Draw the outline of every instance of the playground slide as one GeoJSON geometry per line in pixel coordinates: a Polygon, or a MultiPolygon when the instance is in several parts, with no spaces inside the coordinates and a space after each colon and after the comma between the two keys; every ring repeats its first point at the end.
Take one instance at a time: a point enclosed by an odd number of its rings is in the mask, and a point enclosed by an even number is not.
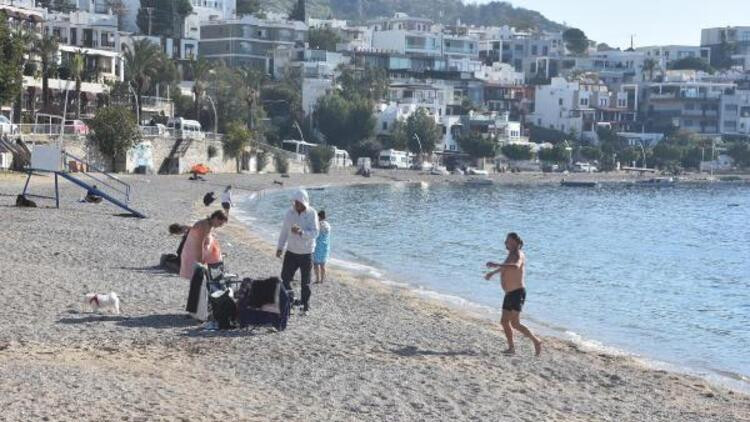
{"type": "Polygon", "coordinates": [[[125,203],[100,190],[70,174],[65,172],[55,172],[55,174],[77,185],[86,190],[86,191],[98,196],[120,208],[125,210],[135,216],[141,218],[147,218],[144,214],[136,210],[131,208],[125,203]]]}

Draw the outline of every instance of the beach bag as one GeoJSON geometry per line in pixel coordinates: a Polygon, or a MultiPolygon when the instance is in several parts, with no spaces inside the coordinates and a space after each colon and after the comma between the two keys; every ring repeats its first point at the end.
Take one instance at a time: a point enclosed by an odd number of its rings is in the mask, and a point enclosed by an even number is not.
{"type": "Polygon", "coordinates": [[[231,329],[237,313],[237,308],[230,289],[224,289],[216,292],[210,295],[209,298],[212,313],[214,321],[218,324],[218,328],[221,330],[231,329]]]}
{"type": "Polygon", "coordinates": [[[209,206],[216,200],[214,192],[210,192],[206,194],[205,194],[203,198],[203,202],[205,206],[209,206]]]}

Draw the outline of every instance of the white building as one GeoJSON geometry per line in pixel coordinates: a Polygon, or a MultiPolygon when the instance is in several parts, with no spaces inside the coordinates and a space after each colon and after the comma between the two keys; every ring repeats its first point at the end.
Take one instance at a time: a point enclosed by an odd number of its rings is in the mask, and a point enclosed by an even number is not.
{"type": "Polygon", "coordinates": [[[534,113],[529,115],[529,121],[539,126],[567,133],[572,133],[579,137],[596,141],[596,131],[599,126],[605,126],[617,129],[635,120],[635,113],[628,103],[628,96],[626,92],[610,92],[607,86],[601,82],[587,81],[568,81],[564,78],[552,78],[550,85],[541,85],[536,88],[536,101],[534,113]]]}
{"type": "Polygon", "coordinates": [[[750,135],[750,90],[740,89],[736,89],[724,94],[721,98],[720,111],[721,116],[720,121],[720,133],[730,135],[750,135]]]}
{"type": "Polygon", "coordinates": [[[513,66],[505,63],[496,62],[489,66],[482,66],[479,70],[474,72],[474,77],[487,83],[510,86],[519,86],[524,84],[525,78],[524,74],[515,70],[513,66]]]}
{"type": "Polygon", "coordinates": [[[565,57],[560,60],[560,74],[564,76],[579,72],[595,72],[603,82],[608,85],[619,85],[625,83],[635,83],[644,81],[644,75],[643,66],[646,58],[646,54],[642,52],[622,51],[613,50],[601,52],[593,53],[586,56],[565,57]]]}
{"type": "Polygon", "coordinates": [[[636,52],[644,53],[646,57],[656,60],[660,69],[667,69],[670,63],[687,58],[699,58],[703,59],[710,64],[711,49],[707,47],[678,45],[664,45],[662,46],[648,46],[636,48],[636,52]]]}

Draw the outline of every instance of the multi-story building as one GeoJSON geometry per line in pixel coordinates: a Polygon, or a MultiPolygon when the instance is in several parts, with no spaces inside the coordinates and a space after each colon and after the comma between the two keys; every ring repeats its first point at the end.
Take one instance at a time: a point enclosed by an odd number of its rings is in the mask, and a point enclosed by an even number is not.
{"type": "Polygon", "coordinates": [[[733,93],[736,85],[732,83],[724,83],[704,82],[693,80],[681,80],[646,84],[644,102],[647,126],[653,130],[658,130],[670,125],[700,134],[718,134],[720,130],[722,95],[733,93]]]}
{"type": "Polygon", "coordinates": [[[719,130],[721,134],[732,135],[750,135],[750,86],[743,86],[742,89],[738,88],[728,90],[721,96],[720,107],[720,113],[721,117],[719,130]]]}
{"type": "Polygon", "coordinates": [[[611,50],[602,52],[592,53],[586,56],[570,56],[560,59],[560,63],[559,67],[561,75],[566,76],[576,73],[583,72],[589,72],[596,73],[601,81],[610,86],[616,86],[626,83],[636,83],[644,81],[644,71],[643,70],[646,57],[645,53],[640,52],[611,50]]]}
{"type": "Polygon", "coordinates": [[[269,73],[273,71],[272,55],[276,48],[303,48],[308,26],[303,22],[280,19],[260,19],[254,16],[245,16],[240,19],[202,23],[199,52],[200,56],[212,60],[221,60],[229,66],[233,67],[252,66],[263,70],[269,73]]]}
{"type": "Polygon", "coordinates": [[[731,56],[735,55],[739,57],[750,55],[750,26],[740,26],[730,27],[726,27],[706,28],[701,30],[701,47],[709,48],[711,50],[710,57],[712,65],[722,64],[718,62],[723,60],[727,54],[731,56]]]}
{"type": "Polygon", "coordinates": [[[677,45],[664,45],[662,46],[648,46],[635,48],[635,51],[645,54],[646,58],[655,59],[660,69],[667,69],[672,62],[688,58],[699,58],[703,59],[710,64],[711,49],[708,47],[693,46],[677,45]]]}
{"type": "Polygon", "coordinates": [[[624,91],[612,92],[600,81],[569,81],[564,78],[551,78],[551,84],[536,86],[534,112],[528,116],[528,121],[536,125],[572,134],[583,139],[593,141],[597,140],[596,131],[598,127],[604,126],[615,129],[622,129],[634,121],[636,114],[633,107],[629,104],[628,93],[624,91]]]}

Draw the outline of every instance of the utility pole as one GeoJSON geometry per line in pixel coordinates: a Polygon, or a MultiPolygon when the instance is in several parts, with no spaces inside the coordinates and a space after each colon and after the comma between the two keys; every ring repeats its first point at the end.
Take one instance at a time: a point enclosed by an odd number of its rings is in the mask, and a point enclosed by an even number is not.
{"type": "Polygon", "coordinates": [[[152,17],[154,9],[154,7],[147,7],[144,9],[146,9],[148,16],[148,36],[150,37],[152,33],[152,17]]]}

